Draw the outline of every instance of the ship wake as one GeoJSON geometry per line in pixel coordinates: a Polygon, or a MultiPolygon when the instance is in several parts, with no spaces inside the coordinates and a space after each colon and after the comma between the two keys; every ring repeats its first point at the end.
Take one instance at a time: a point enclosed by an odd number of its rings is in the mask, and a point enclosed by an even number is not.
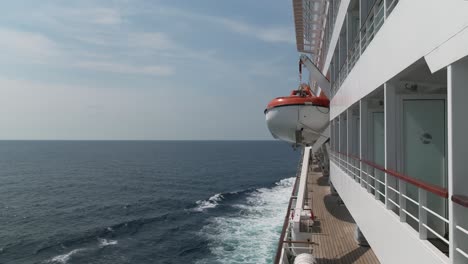
{"type": "MultiPolygon", "coordinates": [[[[208,245],[211,255],[197,262],[198,264],[211,263],[227,263],[231,262],[240,263],[272,263],[280,233],[285,212],[295,178],[288,178],[278,182],[271,188],[262,188],[250,191],[245,194],[245,199],[241,199],[228,205],[234,209],[230,213],[209,218],[206,225],[202,229],[199,235],[208,240],[208,245]]],[[[219,195],[214,199],[217,205],[222,201],[223,195],[219,195]]]]}

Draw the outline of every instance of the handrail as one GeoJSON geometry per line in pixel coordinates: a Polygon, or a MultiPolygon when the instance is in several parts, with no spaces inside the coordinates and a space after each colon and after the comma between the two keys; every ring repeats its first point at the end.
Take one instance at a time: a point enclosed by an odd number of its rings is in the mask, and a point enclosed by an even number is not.
{"type": "Polygon", "coordinates": [[[439,196],[443,198],[448,198],[448,189],[444,188],[431,184],[418,180],[400,173],[390,170],[386,170],[387,173],[395,177],[407,182],[427,191],[439,196]]]}
{"type": "Polygon", "coordinates": [[[388,5],[387,10],[387,16],[391,14],[391,13],[395,7],[397,2],[399,1],[397,0],[391,0],[392,2],[388,5]]]}
{"type": "Polygon", "coordinates": [[[297,244],[316,244],[315,242],[307,241],[298,241],[288,240],[284,240],[286,241],[282,241],[282,243],[286,243],[297,244]]]}
{"type": "Polygon", "coordinates": [[[360,27],[359,31],[362,31],[365,27],[368,21],[367,20],[369,19],[370,15],[374,13],[374,9],[376,5],[379,0],[378,0],[376,1],[375,1],[371,8],[370,8],[368,13],[366,17],[363,21],[364,21],[364,24],[360,27]]]}
{"type": "Polygon", "coordinates": [[[296,198],[293,198],[298,182],[299,176],[297,176],[294,184],[293,187],[292,193],[289,202],[282,229],[277,248],[275,259],[275,264],[279,264],[280,263],[282,247],[283,247],[283,243],[288,224],[292,205],[292,201],[296,198]]]}
{"type": "Polygon", "coordinates": [[[451,199],[453,202],[458,204],[464,207],[468,208],[468,196],[462,195],[452,195],[451,199]]]}
{"type": "MultiPolygon", "coordinates": [[[[398,172],[392,170],[386,169],[383,167],[370,161],[364,160],[348,154],[347,153],[337,152],[338,153],[350,157],[357,159],[362,162],[383,172],[389,174],[406,182],[416,186],[427,191],[444,198],[448,198],[448,190],[445,188],[440,187],[411,177],[398,172]]],[[[453,196],[452,199],[453,201],[453,196]]]]}

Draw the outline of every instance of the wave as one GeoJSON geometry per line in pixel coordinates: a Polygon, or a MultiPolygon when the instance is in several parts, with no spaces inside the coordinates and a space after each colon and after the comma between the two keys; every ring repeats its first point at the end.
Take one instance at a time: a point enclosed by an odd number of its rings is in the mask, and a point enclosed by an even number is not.
{"type": "Polygon", "coordinates": [[[90,251],[99,249],[108,246],[115,245],[119,244],[117,240],[109,240],[101,238],[98,238],[98,246],[96,247],[92,247],[80,248],[74,249],[69,252],[64,254],[58,255],[46,261],[46,263],[56,263],[65,264],[74,256],[85,251],[90,251]]]}
{"type": "MultiPolygon", "coordinates": [[[[196,212],[203,212],[217,207],[223,202],[233,200],[253,192],[258,191],[258,189],[252,188],[242,190],[229,192],[221,193],[214,194],[214,195],[205,200],[199,200],[195,202],[196,206],[195,207],[191,209],[191,211],[196,212]]],[[[275,186],[278,185],[284,184],[282,179],[281,181],[275,183],[275,186]]]]}
{"type": "Polygon", "coordinates": [[[197,207],[193,209],[193,211],[200,212],[202,212],[208,209],[217,207],[219,203],[224,197],[221,193],[219,193],[212,196],[208,199],[206,200],[202,200],[196,201],[197,207]]]}
{"type": "Polygon", "coordinates": [[[70,248],[89,245],[90,244],[94,244],[97,238],[100,247],[112,245],[116,245],[119,241],[108,239],[118,236],[132,235],[138,232],[141,227],[147,224],[164,220],[168,217],[169,213],[167,213],[156,217],[142,218],[122,222],[106,227],[102,227],[88,230],[88,231],[81,233],[67,235],[67,239],[61,239],[57,237],[53,237],[41,245],[34,253],[38,254],[51,249],[55,249],[70,248]]]}
{"type": "Polygon", "coordinates": [[[109,240],[102,238],[100,238],[98,239],[99,243],[99,247],[103,247],[107,246],[114,245],[118,244],[118,241],[116,240],[109,240]]]}
{"type": "Polygon", "coordinates": [[[71,258],[74,255],[89,249],[85,248],[77,248],[79,249],[75,249],[65,254],[59,255],[54,257],[47,261],[47,263],[60,263],[64,264],[68,262],[71,258]]]}
{"type": "Polygon", "coordinates": [[[292,177],[276,182],[274,186],[269,188],[260,188],[246,194],[246,198],[238,201],[231,205],[237,209],[235,212],[210,218],[207,225],[202,228],[199,235],[208,240],[208,246],[211,254],[204,259],[198,261],[197,264],[212,263],[228,263],[235,259],[237,263],[272,263],[281,228],[287,204],[289,200],[292,187],[296,178],[292,177]]]}

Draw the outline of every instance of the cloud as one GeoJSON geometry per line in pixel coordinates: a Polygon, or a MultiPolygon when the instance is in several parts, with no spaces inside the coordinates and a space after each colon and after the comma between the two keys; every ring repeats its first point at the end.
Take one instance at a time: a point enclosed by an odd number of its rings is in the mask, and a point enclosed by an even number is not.
{"type": "Polygon", "coordinates": [[[115,63],[111,62],[89,61],[82,61],[72,65],[79,68],[83,68],[89,70],[107,72],[126,74],[140,74],[162,76],[168,76],[174,74],[174,69],[169,66],[156,65],[144,66],[135,66],[127,64],[115,63]]]}
{"type": "MultiPolygon", "coordinates": [[[[174,74],[174,68],[166,65],[134,65],[127,63],[119,63],[107,60],[103,61],[105,54],[101,54],[83,51],[73,52],[63,52],[67,49],[41,33],[22,31],[11,29],[0,28],[0,48],[4,54],[11,57],[17,63],[19,58],[25,63],[57,65],[64,67],[75,67],[88,70],[117,73],[126,74],[141,74],[157,76],[168,76],[174,74]],[[70,63],[70,61],[78,61],[75,63],[70,63]],[[83,60],[83,58],[88,58],[88,60],[83,60]]],[[[157,33],[150,33],[134,34],[134,36],[126,45],[126,49],[147,49],[151,48],[160,49],[165,49],[171,47],[171,41],[165,34],[157,33]]]]}
{"type": "Polygon", "coordinates": [[[133,33],[129,35],[128,45],[132,47],[138,47],[156,49],[170,49],[175,47],[175,43],[164,33],[160,32],[145,32],[141,33],[133,33]]]}
{"type": "Polygon", "coordinates": [[[159,15],[172,16],[191,19],[204,21],[209,23],[222,26],[232,32],[252,37],[270,43],[280,43],[295,44],[294,30],[292,28],[281,26],[264,27],[256,25],[250,24],[244,21],[236,20],[230,18],[220,17],[209,15],[192,12],[188,12],[180,9],[161,7],[156,10],[149,11],[158,13],[159,15]]]}
{"type": "Polygon", "coordinates": [[[80,8],[76,9],[66,8],[60,8],[52,13],[55,18],[64,21],[71,21],[79,23],[87,23],[91,24],[108,26],[111,25],[119,25],[124,21],[121,14],[118,9],[111,8],[107,8],[98,7],[94,8],[80,8]]]}
{"type": "Polygon", "coordinates": [[[206,17],[205,19],[221,22],[220,23],[232,31],[238,33],[254,37],[263,41],[273,43],[284,43],[293,44],[295,43],[295,39],[291,29],[284,27],[264,28],[248,24],[241,21],[237,21],[229,19],[213,17],[206,17]]]}
{"type": "Polygon", "coordinates": [[[120,13],[117,10],[108,8],[98,8],[90,10],[89,11],[88,15],[91,19],[90,21],[93,23],[105,25],[116,25],[121,24],[122,20],[120,13]]]}
{"type": "Polygon", "coordinates": [[[166,34],[162,32],[137,32],[115,31],[107,31],[103,32],[95,31],[89,31],[85,33],[78,33],[72,36],[71,37],[79,41],[94,45],[110,47],[124,47],[130,49],[141,49],[162,50],[173,49],[176,45],[174,41],[166,34]]]}
{"type": "Polygon", "coordinates": [[[0,48],[4,54],[13,55],[17,58],[26,58],[37,61],[38,60],[45,59],[58,56],[60,52],[59,51],[57,43],[56,43],[44,35],[39,33],[22,31],[15,30],[3,28],[0,28],[0,48]]]}

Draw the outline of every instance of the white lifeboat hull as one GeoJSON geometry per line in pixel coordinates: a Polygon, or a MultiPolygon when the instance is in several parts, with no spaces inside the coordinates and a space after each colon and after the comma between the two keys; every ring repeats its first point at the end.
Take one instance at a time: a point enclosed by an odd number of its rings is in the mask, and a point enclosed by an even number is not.
{"type": "Polygon", "coordinates": [[[274,137],[287,142],[294,144],[312,145],[321,135],[321,134],[329,124],[329,108],[320,106],[309,105],[287,105],[270,109],[266,113],[266,121],[269,130],[274,137]]]}

